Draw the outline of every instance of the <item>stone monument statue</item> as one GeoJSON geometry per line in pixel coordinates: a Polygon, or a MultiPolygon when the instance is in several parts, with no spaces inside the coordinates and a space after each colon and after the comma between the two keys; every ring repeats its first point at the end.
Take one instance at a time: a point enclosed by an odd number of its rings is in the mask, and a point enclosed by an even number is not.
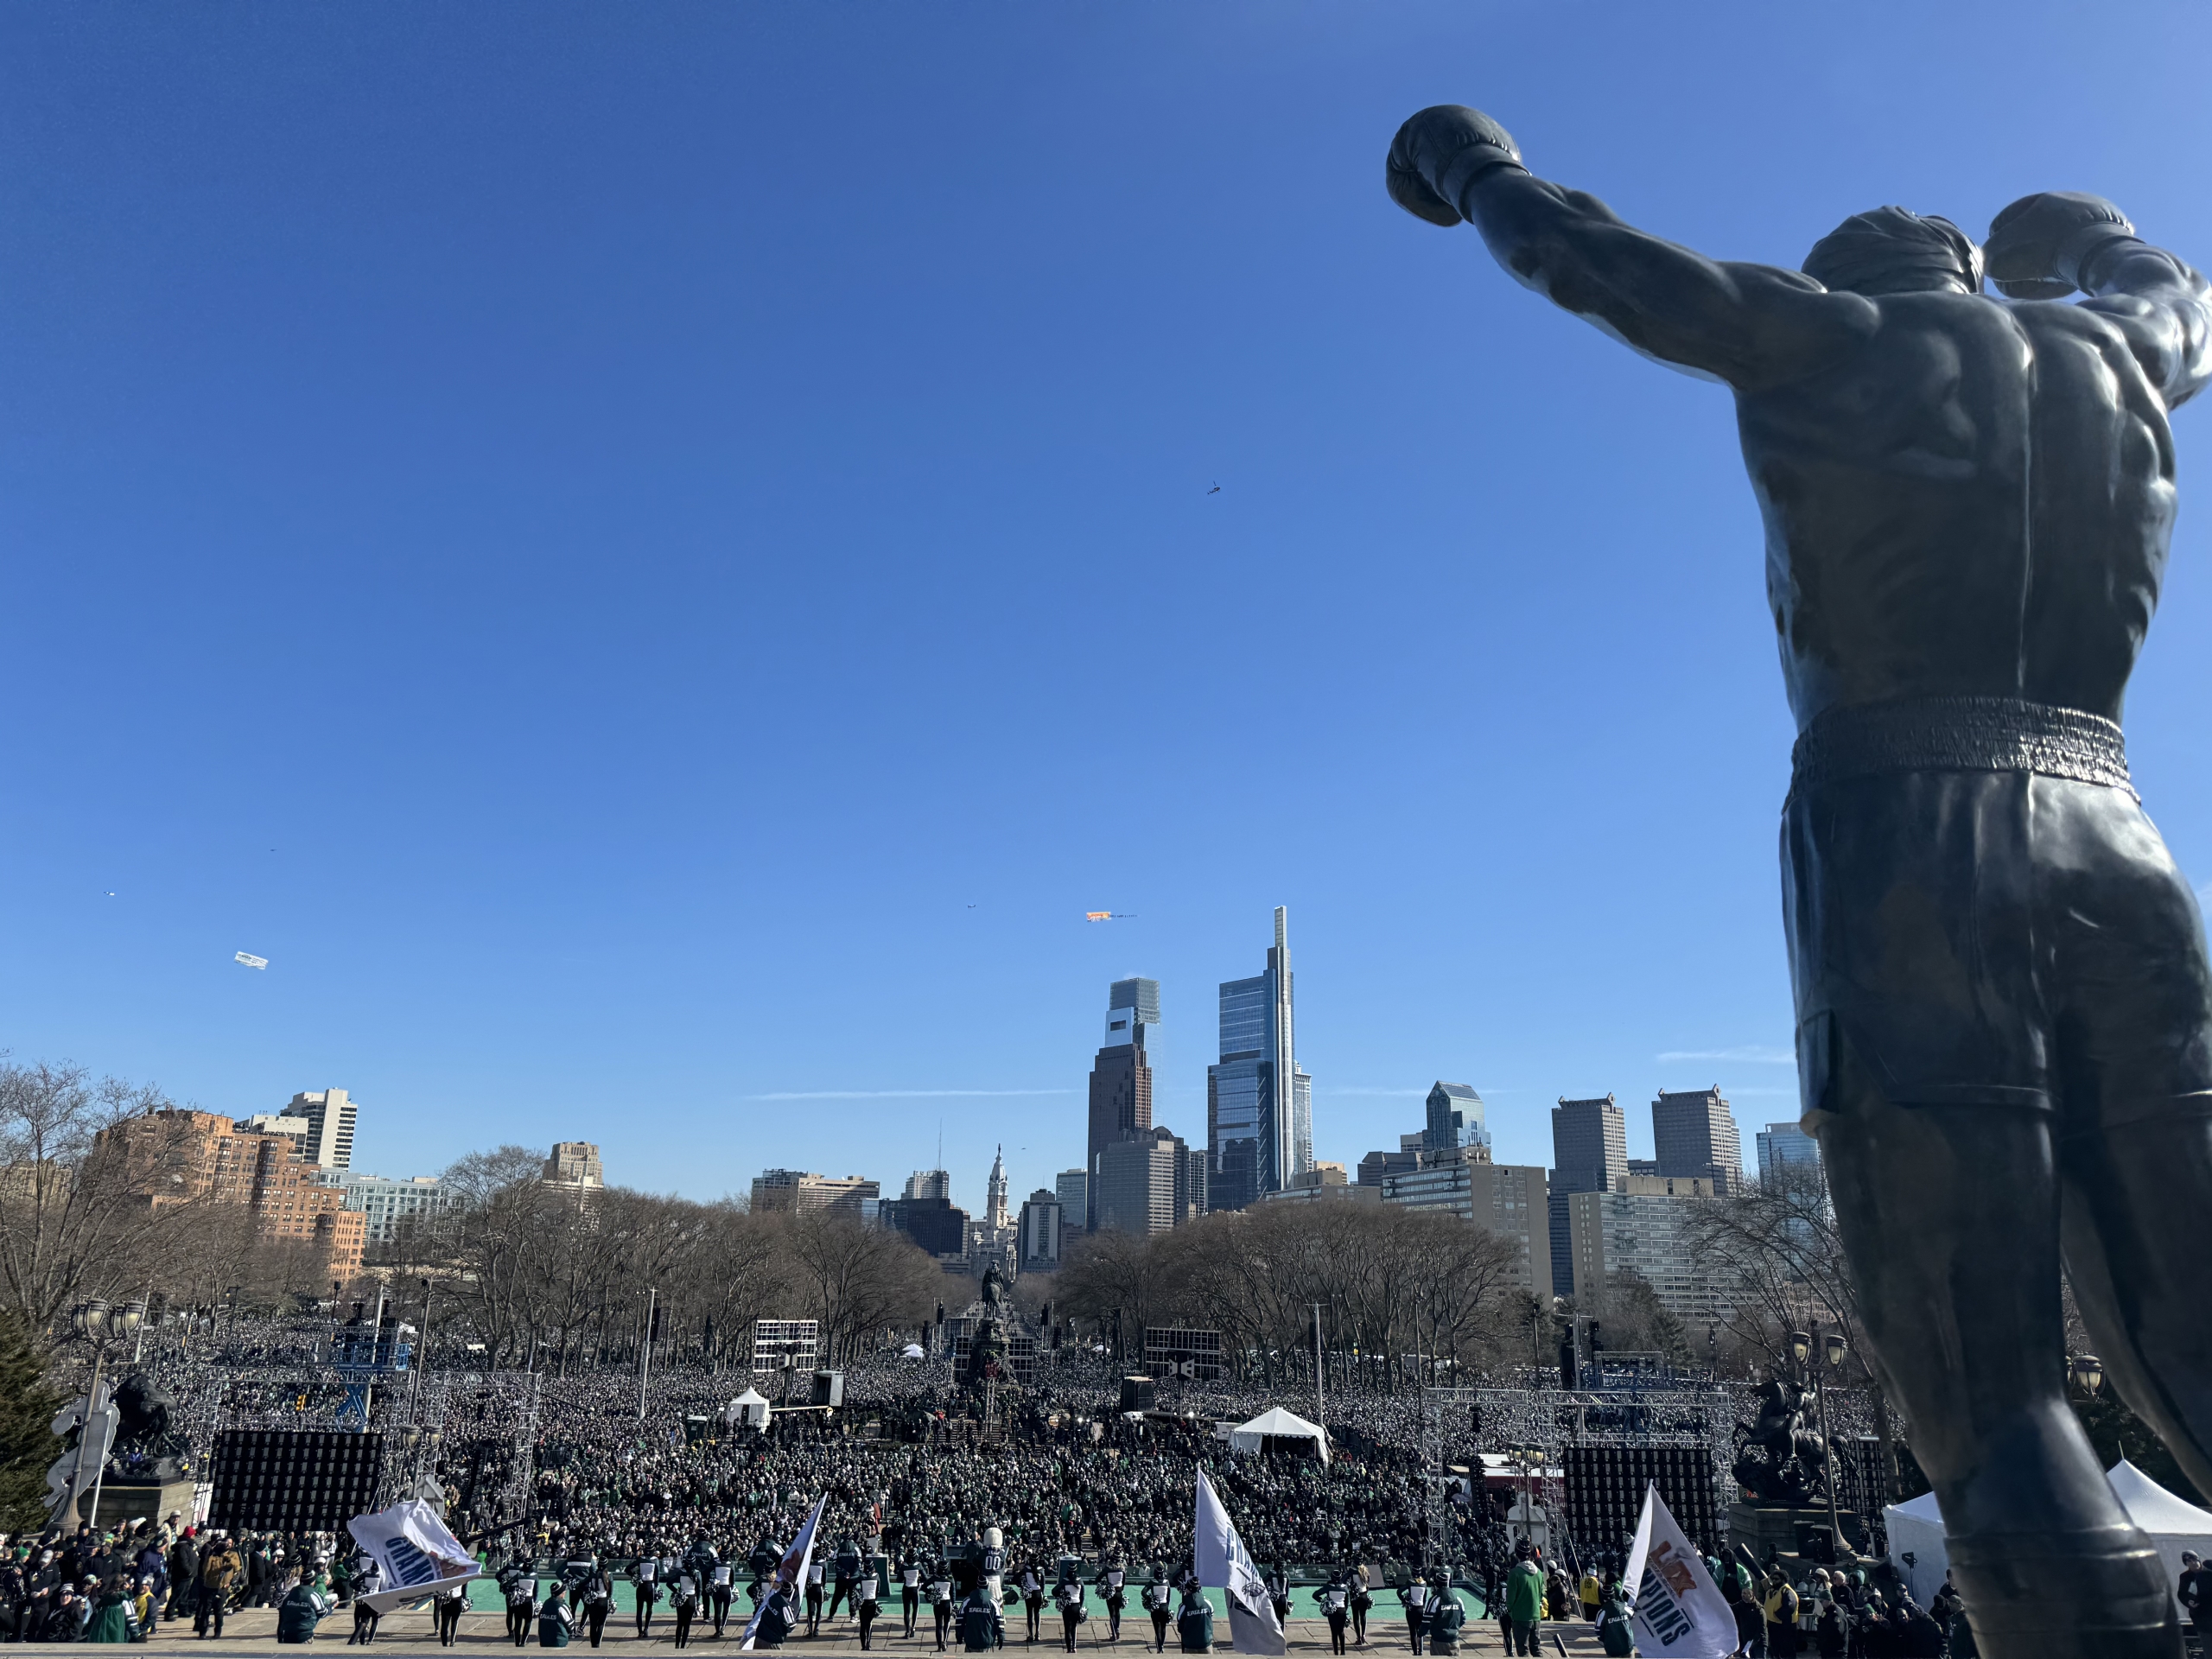
{"type": "Polygon", "coordinates": [[[2178,1656],[2177,1614],[2158,1556],[2120,1508],[2064,1397],[2060,1260],[2110,1376],[2201,1489],[2212,1491],[2212,1334],[2191,1279],[2212,1251],[2212,979],[2196,902],[2131,786],[2119,721],[2126,685],[2159,594],[2177,500],[2171,413],[2212,375],[2212,308],[2199,273],[2141,239],[2111,202],[2070,192],[2031,195],[1999,213],[1981,248],[1949,221],[1886,207],[1847,219],[1794,270],[1714,260],[1625,225],[1594,197],[1533,177],[1505,130],[1476,110],[1443,105],[1414,116],[1390,148],[1387,183],[1400,205],[1440,226],[1471,221],[1510,276],[1649,357],[1727,385],[1764,526],[1767,590],[1798,739],[1780,833],[1804,1122],[1819,1141],[1871,1347],[1942,1505],[1952,1565],[1986,1655],[2178,1656]]]}
{"type": "Polygon", "coordinates": [[[1823,1439],[1806,1425],[1806,1391],[1786,1378],[1773,1377],[1761,1389],[1758,1416],[1754,1423],[1738,1427],[1735,1433],[1737,1452],[1731,1472],[1737,1484],[1758,1499],[1802,1505],[1826,1490],[1823,1439]]]}

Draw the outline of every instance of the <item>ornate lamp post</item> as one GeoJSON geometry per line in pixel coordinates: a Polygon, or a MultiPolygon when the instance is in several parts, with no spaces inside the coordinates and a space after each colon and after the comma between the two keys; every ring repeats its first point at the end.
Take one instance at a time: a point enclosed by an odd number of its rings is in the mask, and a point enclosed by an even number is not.
{"type": "Polygon", "coordinates": [[[79,1510],[84,1484],[83,1464],[87,1448],[99,1440],[92,1485],[92,1518],[96,1518],[106,1453],[105,1435],[101,1433],[105,1401],[103,1396],[103,1375],[105,1354],[110,1347],[132,1337],[143,1322],[143,1303],[114,1306],[97,1297],[75,1306],[70,1315],[74,1338],[90,1346],[94,1355],[91,1382],[86,1398],[86,1415],[72,1471],[70,1496],[62,1515],[63,1525],[73,1530],[86,1518],[79,1510]]]}
{"type": "MultiPolygon", "coordinates": [[[[1821,1423],[1824,1480],[1831,1525],[1831,1543],[1835,1560],[1840,1562],[1847,1546],[1840,1529],[1830,1421],[1826,1414],[1821,1368],[1813,1363],[1815,1338],[1813,1333],[1796,1332],[1790,1335],[1790,1350],[1803,1374],[1808,1374],[1815,1392],[1816,1409],[1821,1423]]],[[[1829,1331],[1818,1342],[1828,1369],[1840,1367],[1848,1348],[1840,1332],[1829,1331]]]]}

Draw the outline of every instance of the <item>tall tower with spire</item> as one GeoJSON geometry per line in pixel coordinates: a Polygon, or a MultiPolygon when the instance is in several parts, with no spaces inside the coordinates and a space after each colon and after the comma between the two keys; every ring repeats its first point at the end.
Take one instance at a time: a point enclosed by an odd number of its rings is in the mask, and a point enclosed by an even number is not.
{"type": "Polygon", "coordinates": [[[1008,1224],[1007,1180],[1003,1165],[1002,1143],[999,1147],[988,1178],[987,1192],[987,1224],[993,1230],[1003,1229],[1008,1224]]]}

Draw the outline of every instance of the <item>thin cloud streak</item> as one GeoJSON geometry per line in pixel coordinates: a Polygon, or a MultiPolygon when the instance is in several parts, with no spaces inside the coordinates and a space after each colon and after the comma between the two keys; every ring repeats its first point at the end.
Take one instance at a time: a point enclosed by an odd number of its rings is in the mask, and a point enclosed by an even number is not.
{"type": "Polygon", "coordinates": [[[1659,1053],[1656,1058],[1662,1064],[1701,1061],[1782,1065],[1794,1065],[1796,1058],[1793,1050],[1763,1045],[1749,1045],[1726,1048],[1693,1051],[1669,1051],[1659,1053]]]}
{"type": "Polygon", "coordinates": [[[1069,1088],[1048,1089],[979,1090],[948,1089],[865,1090],[778,1091],[744,1096],[747,1100],[773,1102],[817,1100],[856,1100],[876,1099],[1017,1097],[1067,1095],[1075,1092],[1069,1088]]]}

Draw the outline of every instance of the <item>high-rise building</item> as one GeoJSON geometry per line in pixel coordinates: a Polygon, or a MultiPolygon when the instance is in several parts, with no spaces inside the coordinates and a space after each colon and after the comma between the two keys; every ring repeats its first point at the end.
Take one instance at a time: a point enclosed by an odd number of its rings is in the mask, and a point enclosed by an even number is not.
{"type": "MultiPolygon", "coordinates": [[[[1090,1080],[1086,1168],[1095,1169],[1099,1154],[1108,1146],[1141,1135],[1152,1128],[1153,1076],[1147,1045],[1147,1032],[1160,1022],[1159,982],[1142,977],[1116,981],[1110,987],[1103,1044],[1097,1052],[1090,1080]]],[[[1096,1217],[1087,1211],[1082,1216],[1085,1225],[1096,1225],[1096,1217]]]]}
{"type": "Polygon", "coordinates": [[[1294,983],[1287,938],[1287,908],[1274,910],[1274,944],[1268,952],[1266,971],[1254,978],[1223,982],[1219,988],[1220,1061],[1208,1069],[1208,1170],[1210,1208],[1238,1211],[1289,1185],[1292,1177],[1312,1167],[1311,1077],[1297,1067],[1294,1052],[1294,983]]]}
{"type": "Polygon", "coordinates": [[[350,1099],[346,1090],[334,1088],[321,1091],[296,1093],[283,1116],[306,1120],[308,1126],[305,1152],[308,1160],[324,1168],[349,1169],[355,1130],[358,1104],[350,1099]]]}
{"type": "Polygon", "coordinates": [[[1073,1169],[1060,1172],[1055,1179],[1055,1192],[1061,1206],[1063,1230],[1070,1232],[1083,1230],[1089,1211],[1090,1177],[1086,1169],[1073,1169]]]}
{"type": "Polygon", "coordinates": [[[1440,1156],[1438,1161],[1382,1177],[1382,1201],[1411,1209],[1441,1211],[1475,1222],[1513,1243],[1518,1250],[1516,1281],[1548,1306],[1554,1293],[1546,1220],[1548,1212],[1546,1173],[1541,1166],[1501,1166],[1470,1152],[1440,1156]]]}
{"type": "Polygon", "coordinates": [[[1569,1198],[1574,1192],[1617,1191],[1629,1172],[1625,1145],[1624,1114],[1611,1093],[1605,1097],[1573,1100],[1561,1096],[1552,1113],[1554,1156],[1548,1202],[1548,1236],[1554,1294],[1573,1294],[1575,1286],[1569,1198]]]}
{"type": "Polygon", "coordinates": [[[942,1197],[912,1197],[882,1202],[879,1206],[879,1224],[905,1234],[925,1252],[942,1260],[964,1261],[968,1253],[969,1215],[942,1197]]]}
{"type": "Polygon", "coordinates": [[[600,1188],[604,1186],[604,1171],[597,1144],[576,1141],[555,1143],[548,1157],[543,1179],[549,1183],[581,1188],[600,1188]]]}
{"type": "Polygon", "coordinates": [[[1716,1086],[1703,1091],[1659,1092],[1651,1107],[1658,1175],[1710,1179],[1716,1193],[1725,1196],[1742,1189],[1743,1173],[1740,1140],[1728,1103],[1716,1086]]]}
{"type": "Polygon", "coordinates": [[[754,1179],[751,1188],[751,1209],[755,1214],[779,1211],[806,1214],[825,1210],[861,1217],[863,1200],[880,1198],[879,1182],[859,1177],[830,1178],[816,1173],[771,1168],[754,1179]]]}
{"type": "Polygon", "coordinates": [[[1478,1147],[1487,1153],[1491,1144],[1486,1129],[1484,1105],[1477,1091],[1470,1085],[1439,1081],[1434,1084],[1426,1100],[1427,1122],[1423,1138],[1424,1149],[1443,1152],[1478,1147]]]}
{"type": "Polygon", "coordinates": [[[1770,1123],[1755,1136],[1759,1178],[1763,1185],[1771,1183],[1786,1166],[1803,1166],[1818,1170],[1821,1162],[1818,1142],[1795,1122],[1770,1123]]]}
{"type": "Polygon", "coordinates": [[[908,1199],[922,1198],[950,1201],[950,1173],[943,1169],[912,1172],[906,1184],[903,1197],[908,1199]]]}
{"type": "Polygon", "coordinates": [[[1019,1254],[1021,1272],[1056,1272],[1062,1255],[1064,1213],[1061,1200],[1053,1191],[1038,1188],[1020,1207],[1019,1224],[1019,1254]]]}
{"type": "Polygon", "coordinates": [[[1176,1225],[1179,1167],[1183,1162],[1182,1144],[1165,1128],[1154,1128],[1138,1136],[1112,1143],[1100,1151],[1096,1160],[1093,1199],[1098,1230],[1148,1235],[1164,1232],[1176,1225]]]}
{"type": "Polygon", "coordinates": [[[1604,1315],[1610,1274],[1626,1268],[1650,1283],[1662,1306],[1682,1319],[1708,1319],[1722,1309],[1713,1275],[1696,1250],[1693,1205],[1713,1198],[1715,1185],[1707,1178],[1629,1175],[1617,1190],[1573,1193],[1569,1197],[1578,1312],[1604,1315]]]}

